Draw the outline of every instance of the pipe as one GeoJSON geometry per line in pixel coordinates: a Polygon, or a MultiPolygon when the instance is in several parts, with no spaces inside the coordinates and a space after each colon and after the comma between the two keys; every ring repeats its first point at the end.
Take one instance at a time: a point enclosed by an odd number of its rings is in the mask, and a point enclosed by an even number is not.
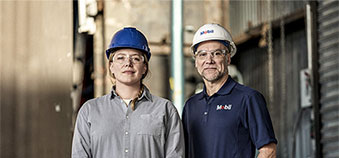
{"type": "MultiPolygon", "coordinates": [[[[79,0],[78,3],[78,20],[79,28],[82,26],[86,25],[86,1],[84,0],[79,0]]],[[[81,33],[80,30],[79,32],[81,33]]]]}
{"type": "Polygon", "coordinates": [[[99,97],[105,94],[105,56],[104,51],[105,53],[104,46],[104,35],[103,28],[104,30],[104,25],[103,20],[104,22],[103,14],[98,14],[96,17],[96,27],[97,29],[94,35],[94,41],[93,39],[94,45],[94,52],[93,56],[94,66],[94,98],[99,97]]]}
{"type": "Polygon", "coordinates": [[[307,4],[306,7],[306,21],[307,25],[306,23],[307,35],[307,46],[308,62],[308,69],[312,70],[312,54],[313,50],[312,49],[312,27],[311,25],[312,21],[311,8],[310,4],[307,4]]]}
{"type": "Polygon", "coordinates": [[[271,12],[272,14],[271,4],[272,6],[271,0],[267,0],[268,2],[267,6],[268,6],[268,27],[268,82],[269,88],[268,86],[269,94],[269,107],[268,105],[269,111],[273,111],[274,99],[274,72],[273,58],[274,60],[273,53],[273,35],[272,20],[273,18],[271,12]]]}
{"type": "Polygon", "coordinates": [[[182,0],[172,0],[172,16],[171,21],[172,19],[171,26],[172,24],[171,30],[172,34],[171,51],[172,49],[171,58],[171,77],[170,81],[174,81],[169,83],[173,84],[171,85],[172,95],[172,100],[180,115],[181,116],[184,103],[184,73],[183,62],[184,64],[183,55],[183,4],[182,0]]]}
{"type": "Polygon", "coordinates": [[[317,30],[317,11],[316,13],[317,5],[317,1],[310,1],[306,6],[306,19],[307,38],[308,60],[308,67],[311,71],[311,75],[312,95],[312,101],[313,109],[314,121],[313,121],[315,141],[315,157],[319,158],[323,158],[322,154],[321,133],[321,125],[320,104],[320,91],[319,84],[318,63],[318,52],[316,51],[318,48],[317,39],[318,41],[317,30]]]}

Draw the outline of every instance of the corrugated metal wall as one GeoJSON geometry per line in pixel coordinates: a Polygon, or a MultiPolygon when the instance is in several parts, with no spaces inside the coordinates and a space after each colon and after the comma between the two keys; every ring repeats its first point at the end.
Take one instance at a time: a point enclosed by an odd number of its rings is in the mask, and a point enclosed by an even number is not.
{"type": "Polygon", "coordinates": [[[259,48],[258,44],[260,39],[252,39],[243,44],[238,46],[239,50],[236,55],[232,59],[232,63],[236,65],[240,72],[243,74],[244,84],[261,92],[265,96],[273,123],[273,124],[278,141],[278,149],[277,153],[278,157],[287,158],[293,157],[293,147],[295,136],[293,133],[293,129],[295,125],[296,119],[300,110],[300,99],[299,88],[300,86],[299,71],[307,67],[307,58],[306,35],[303,23],[305,22],[302,19],[297,22],[285,28],[285,36],[283,40],[279,36],[279,29],[275,30],[273,36],[273,86],[274,94],[273,103],[270,105],[269,90],[268,57],[268,47],[259,48]],[[284,45],[285,50],[282,49],[282,42],[284,45]]]}
{"type": "Polygon", "coordinates": [[[283,0],[256,0],[252,1],[248,0],[234,1],[236,0],[230,0],[229,18],[231,31],[233,36],[237,36],[251,28],[268,21],[270,19],[275,20],[281,17],[292,13],[296,11],[304,8],[306,3],[308,0],[285,1],[283,0]],[[271,4],[269,7],[269,2],[271,4]],[[271,12],[268,10],[271,9],[271,12]]]}
{"type": "Polygon", "coordinates": [[[70,156],[71,143],[72,111],[72,105],[70,94],[72,83],[72,29],[72,1],[0,1],[0,49],[1,53],[0,72],[0,154],[0,158],[65,158],[70,156]]]}
{"type": "Polygon", "coordinates": [[[319,72],[320,88],[321,118],[322,125],[321,134],[321,141],[323,148],[323,157],[327,158],[334,157],[339,157],[339,1],[335,0],[329,0],[325,1],[319,0],[318,9],[318,21],[319,63],[319,72]]]}

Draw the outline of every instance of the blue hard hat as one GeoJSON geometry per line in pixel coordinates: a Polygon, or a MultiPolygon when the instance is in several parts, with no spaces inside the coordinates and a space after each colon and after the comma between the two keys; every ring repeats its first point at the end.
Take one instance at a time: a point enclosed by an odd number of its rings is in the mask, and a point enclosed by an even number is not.
{"type": "Polygon", "coordinates": [[[110,54],[111,53],[122,48],[130,48],[139,50],[146,54],[148,60],[150,59],[151,55],[150,49],[146,38],[142,33],[135,28],[131,27],[126,27],[121,30],[120,30],[114,35],[108,48],[106,51],[106,55],[108,59],[110,54]]]}

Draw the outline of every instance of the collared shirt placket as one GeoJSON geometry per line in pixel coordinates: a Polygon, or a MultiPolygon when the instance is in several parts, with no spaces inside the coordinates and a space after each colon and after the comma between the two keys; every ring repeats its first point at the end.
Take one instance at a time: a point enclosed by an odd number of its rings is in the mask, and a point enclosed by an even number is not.
{"type": "MultiPolygon", "coordinates": [[[[130,149],[130,132],[131,116],[133,111],[132,110],[130,106],[130,104],[127,108],[126,106],[127,110],[125,112],[124,130],[124,137],[123,135],[124,141],[124,157],[127,158],[131,157],[130,152],[131,152],[130,149]]],[[[124,102],[123,103],[124,105],[124,102]]]]}
{"type": "Polygon", "coordinates": [[[206,96],[204,100],[205,100],[205,106],[206,104],[205,109],[205,110],[203,114],[203,122],[206,123],[208,122],[208,115],[210,111],[210,107],[213,105],[211,105],[213,101],[213,97],[206,96]]]}

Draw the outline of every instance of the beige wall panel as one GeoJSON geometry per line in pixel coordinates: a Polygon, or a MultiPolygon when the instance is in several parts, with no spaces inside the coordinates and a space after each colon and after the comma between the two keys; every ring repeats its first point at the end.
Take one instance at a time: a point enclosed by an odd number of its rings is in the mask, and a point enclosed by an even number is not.
{"type": "MultiPolygon", "coordinates": [[[[126,26],[131,26],[135,27],[144,33],[150,43],[160,43],[163,41],[169,41],[170,35],[170,7],[171,1],[147,0],[127,0],[125,1],[105,1],[105,5],[104,9],[105,25],[104,27],[105,31],[105,49],[107,48],[114,33],[120,29],[126,26]]],[[[106,78],[106,92],[109,92],[111,89],[111,83],[108,75],[106,78]]],[[[154,91],[158,92],[160,90],[154,87],[154,91]]],[[[162,95],[166,92],[161,92],[157,95],[162,95]]],[[[152,44],[150,44],[151,52],[152,50],[152,44]]],[[[153,87],[149,87],[151,91],[153,87]]],[[[161,49],[160,51],[156,53],[161,53],[161,49]]],[[[153,60],[153,57],[150,59],[153,60]]]]}
{"type": "Polygon", "coordinates": [[[157,95],[158,96],[163,97],[168,99],[169,93],[170,86],[169,85],[170,70],[168,58],[166,55],[155,55],[157,56],[152,56],[152,60],[150,60],[149,65],[150,69],[148,75],[144,80],[145,85],[149,88],[152,93],[157,95]]]}
{"type": "Polygon", "coordinates": [[[187,44],[191,44],[195,31],[201,26],[207,23],[218,23],[222,25],[227,28],[229,27],[228,20],[228,16],[229,12],[228,8],[229,4],[229,0],[188,0],[184,1],[184,20],[183,24],[185,29],[184,36],[184,42],[187,44]],[[193,32],[189,32],[188,28],[192,29],[193,32]]]}
{"type": "Polygon", "coordinates": [[[0,45],[1,55],[1,102],[0,106],[1,110],[1,153],[0,157],[22,158],[43,158],[47,157],[51,158],[70,157],[71,139],[71,116],[72,112],[70,94],[72,79],[72,66],[73,26],[72,18],[73,14],[72,1],[0,1],[1,39],[0,45]]]}
{"type": "Polygon", "coordinates": [[[14,146],[14,113],[15,107],[13,106],[16,100],[15,95],[14,73],[13,68],[14,63],[11,63],[14,61],[13,48],[15,48],[15,43],[11,41],[15,41],[15,37],[11,35],[13,32],[7,31],[14,28],[15,24],[13,20],[11,20],[15,15],[14,5],[5,5],[6,2],[0,1],[0,34],[0,61],[0,78],[1,76],[0,85],[0,146],[0,157],[12,157],[16,151],[13,150],[14,146]]]}
{"type": "Polygon", "coordinates": [[[147,37],[150,42],[159,42],[166,38],[170,36],[169,32],[170,30],[170,1],[156,0],[125,0],[121,1],[105,1],[105,19],[106,41],[108,45],[113,34],[118,30],[126,26],[132,26],[136,27],[144,33],[147,37]]]}

